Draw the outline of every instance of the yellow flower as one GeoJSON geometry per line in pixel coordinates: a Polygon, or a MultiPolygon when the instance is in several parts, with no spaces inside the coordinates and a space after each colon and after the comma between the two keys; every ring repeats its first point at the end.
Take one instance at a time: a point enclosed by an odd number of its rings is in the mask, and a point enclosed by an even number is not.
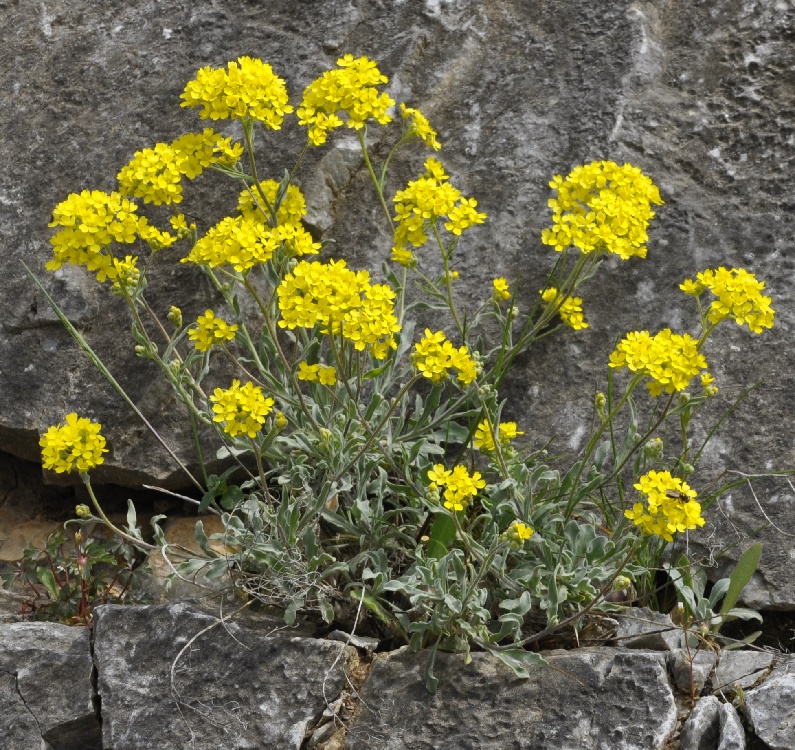
{"type": "Polygon", "coordinates": [[[431,330],[426,328],[424,337],[416,344],[412,359],[414,365],[424,377],[428,378],[434,382],[441,382],[449,376],[450,370],[454,369],[458,371],[457,378],[463,385],[469,385],[477,376],[479,372],[479,365],[472,359],[466,346],[457,348],[448,340],[442,330],[432,334],[431,330]]]}
{"type": "Polygon", "coordinates": [[[493,279],[493,289],[494,287],[493,297],[494,301],[498,303],[501,301],[507,300],[511,298],[511,292],[507,281],[504,277],[493,279]]]}
{"type": "MultiPolygon", "coordinates": [[[[589,325],[584,319],[582,307],[582,299],[578,297],[569,297],[564,298],[558,310],[564,324],[575,330],[581,330],[589,327],[589,325]]],[[[542,299],[546,302],[557,304],[560,298],[557,289],[553,287],[542,291],[542,299]]]]}
{"type": "Polygon", "coordinates": [[[115,272],[112,288],[112,292],[117,295],[122,296],[125,289],[128,293],[132,293],[139,283],[140,273],[136,265],[138,257],[128,255],[122,260],[113,257],[113,265],[115,272]]]}
{"type": "Polygon", "coordinates": [[[288,96],[285,81],[274,74],[271,66],[259,59],[244,56],[228,64],[227,69],[206,67],[199,69],[195,79],[188,82],[182,94],[182,107],[202,107],[198,115],[203,119],[242,119],[248,117],[261,122],[274,131],[280,129],[284,116],[294,110],[288,103],[288,96]]]}
{"type": "MultiPolygon", "coordinates": [[[[484,452],[491,452],[495,451],[494,433],[491,424],[489,420],[484,420],[478,424],[474,437],[473,443],[475,448],[484,452]]],[[[498,428],[498,437],[501,447],[507,447],[517,436],[525,434],[523,431],[518,431],[516,422],[502,422],[498,428]]]]}
{"type": "Polygon", "coordinates": [[[236,324],[230,325],[220,318],[216,317],[214,311],[208,309],[203,316],[197,318],[197,327],[189,329],[188,334],[189,339],[194,342],[195,347],[198,351],[207,352],[216,344],[233,340],[238,329],[236,324]]]}
{"type": "Polygon", "coordinates": [[[241,387],[239,380],[233,380],[232,386],[228,389],[216,388],[210,399],[213,404],[214,422],[224,422],[223,430],[232,437],[245,433],[249,438],[254,438],[264,425],[266,417],[272,410],[274,403],[272,398],[264,396],[261,389],[249,381],[241,387]]]}
{"type": "Polygon", "coordinates": [[[325,72],[305,89],[302,101],[297,111],[300,125],[307,126],[310,145],[319,146],[326,142],[328,133],[344,124],[340,114],[347,114],[347,127],[359,130],[363,128],[367,120],[373,119],[382,124],[390,123],[392,118],[386,111],[396,103],[385,93],[378,92],[377,86],[388,82],[388,78],[382,75],[374,62],[365,57],[355,58],[350,53],[337,60],[338,68],[325,72]]]}
{"type": "Polygon", "coordinates": [[[504,539],[515,549],[519,549],[524,546],[524,542],[530,539],[535,532],[530,526],[518,520],[514,520],[504,534],[504,539]]]}
{"type": "Polygon", "coordinates": [[[773,328],[775,313],[771,306],[771,298],[760,294],[765,287],[765,283],[757,280],[753,274],[743,269],[719,267],[697,274],[697,281],[685,280],[679,287],[687,294],[698,296],[707,288],[718,298],[712,301],[707,316],[710,323],[716,324],[727,318],[734,319],[738,325],[747,324],[751,331],[758,334],[765,328],[773,328]]]}
{"type": "Polygon", "coordinates": [[[441,149],[441,145],[437,139],[437,133],[432,129],[428,120],[418,109],[409,108],[402,102],[400,106],[402,116],[404,120],[411,120],[407,130],[409,134],[415,135],[419,138],[427,145],[437,151],[441,149]]]}
{"type": "Polygon", "coordinates": [[[583,166],[578,166],[564,179],[557,174],[549,184],[558,194],[547,202],[552,210],[552,226],[542,231],[542,242],[560,251],[573,244],[584,253],[607,251],[625,260],[633,256],[646,257],[647,226],[655,214],[650,205],[663,205],[657,186],[640,169],[627,163],[622,166],[610,161],[597,161],[583,166]]]}
{"type": "Polygon", "coordinates": [[[409,249],[402,247],[393,247],[392,251],[391,260],[407,268],[412,268],[416,267],[418,261],[416,255],[409,249]]]}
{"type": "Polygon", "coordinates": [[[326,366],[318,364],[308,364],[303,361],[299,363],[298,379],[303,381],[318,382],[323,385],[330,386],[335,385],[337,381],[335,368],[331,366],[326,366]]]}
{"type": "Polygon", "coordinates": [[[65,416],[66,424],[50,426],[39,442],[42,448],[43,468],[60,473],[70,473],[75,468],[81,473],[88,471],[104,462],[102,454],[107,452],[105,439],[100,433],[101,425],[86,418],[79,418],[75,412],[65,416]]]}
{"type": "Polygon", "coordinates": [[[652,379],[647,385],[651,396],[659,396],[663,391],[669,394],[684,390],[695,376],[707,367],[706,358],[698,351],[698,341],[688,334],[680,335],[672,333],[670,329],[665,329],[652,337],[647,331],[631,332],[618,344],[615,351],[610,355],[609,366],[618,369],[626,367],[633,372],[640,372],[652,379]]]}
{"type": "Polygon", "coordinates": [[[444,486],[444,508],[455,511],[463,511],[473,497],[477,495],[478,490],[484,488],[486,483],[479,472],[474,472],[470,477],[465,466],[459,465],[450,470],[445,469],[444,465],[438,463],[428,473],[428,477],[431,481],[430,489],[433,490],[444,486]]]}
{"type": "Polygon", "coordinates": [[[672,542],[674,534],[702,526],[706,523],[701,514],[701,505],[696,501],[697,493],[681,479],[672,477],[669,471],[651,471],[641,477],[634,487],[646,496],[646,506],[641,502],[635,503],[631,510],[625,510],[625,516],[643,529],[646,534],[660,536],[667,542],[672,542]]]}

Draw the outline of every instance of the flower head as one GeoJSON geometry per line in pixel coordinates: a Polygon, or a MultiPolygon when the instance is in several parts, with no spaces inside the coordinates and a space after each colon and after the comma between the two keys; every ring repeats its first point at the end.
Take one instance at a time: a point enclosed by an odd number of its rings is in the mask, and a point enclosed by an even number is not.
{"type": "Polygon", "coordinates": [[[511,298],[511,293],[509,285],[507,281],[504,277],[493,279],[493,290],[494,288],[493,297],[494,301],[498,303],[507,300],[511,298]]]}
{"type": "Polygon", "coordinates": [[[669,471],[651,471],[641,477],[634,487],[646,496],[646,506],[641,502],[635,503],[632,509],[625,511],[625,516],[643,529],[646,534],[661,536],[666,542],[671,542],[675,533],[693,529],[704,525],[705,521],[701,515],[701,505],[696,501],[697,493],[681,479],[672,477],[669,471]]]}
{"type": "MultiPolygon", "coordinates": [[[[495,451],[494,431],[489,420],[484,420],[478,424],[475,432],[473,443],[475,448],[487,453],[495,451]]],[[[525,433],[522,431],[518,431],[516,422],[504,422],[499,424],[497,432],[500,446],[504,448],[509,446],[511,442],[518,436],[525,433]]]]}
{"type": "Polygon", "coordinates": [[[264,424],[267,416],[272,410],[275,401],[269,397],[265,397],[261,389],[249,381],[242,386],[239,380],[233,380],[231,387],[227,389],[216,388],[210,399],[213,404],[214,422],[222,422],[224,432],[233,437],[242,434],[254,439],[264,424]]]}
{"type": "Polygon", "coordinates": [[[271,66],[259,59],[244,56],[228,63],[227,69],[206,67],[199,69],[195,79],[188,82],[182,94],[182,107],[201,107],[199,115],[202,119],[237,119],[250,118],[261,122],[271,129],[280,130],[284,116],[294,110],[288,103],[288,96],[285,81],[276,75],[271,66]]]}
{"type": "Polygon", "coordinates": [[[581,330],[589,327],[589,325],[584,319],[582,304],[583,300],[581,298],[568,296],[561,302],[560,297],[556,288],[553,287],[542,291],[542,299],[546,302],[559,304],[558,312],[565,325],[570,327],[575,330],[581,330]]]}
{"type": "Polygon", "coordinates": [[[407,107],[403,102],[400,106],[403,119],[410,121],[406,132],[419,138],[429,147],[437,151],[441,149],[441,145],[437,139],[437,133],[431,127],[429,122],[425,116],[417,109],[407,107]]]}
{"type": "Polygon", "coordinates": [[[707,368],[707,361],[698,348],[698,342],[688,334],[679,335],[672,333],[670,329],[665,329],[652,337],[647,331],[628,333],[610,356],[609,366],[615,368],[627,367],[630,371],[643,373],[652,380],[647,385],[651,396],[659,396],[663,391],[669,394],[676,392],[683,391],[694,377],[707,368]]]}
{"type": "Polygon", "coordinates": [[[188,336],[198,351],[207,352],[215,345],[227,341],[234,340],[238,328],[236,324],[229,325],[221,318],[216,317],[213,310],[209,309],[197,318],[197,326],[188,330],[188,336]]]}
{"type": "Polygon", "coordinates": [[[318,382],[322,385],[331,386],[335,385],[337,381],[336,370],[333,366],[327,366],[320,364],[308,364],[303,361],[299,363],[298,378],[300,380],[312,382],[318,382]]]}
{"type": "Polygon", "coordinates": [[[521,549],[526,541],[530,539],[535,532],[530,526],[515,519],[502,536],[510,545],[513,549],[521,549]]]}
{"type": "Polygon", "coordinates": [[[441,382],[449,376],[451,370],[457,370],[457,380],[464,385],[468,385],[475,380],[480,369],[479,365],[472,358],[466,346],[456,348],[446,337],[443,331],[432,332],[426,328],[424,337],[416,344],[412,358],[414,365],[424,377],[428,378],[434,382],[441,382]]]}
{"type": "Polygon", "coordinates": [[[381,74],[374,62],[365,57],[355,58],[349,53],[337,60],[338,68],[325,72],[305,89],[302,101],[297,111],[300,125],[307,126],[309,142],[316,147],[325,143],[329,132],[344,125],[341,115],[347,115],[347,127],[361,130],[368,119],[373,119],[382,124],[391,123],[392,117],[386,111],[396,103],[388,94],[379,92],[376,86],[389,82],[388,78],[381,74]]]}
{"type": "Polygon", "coordinates": [[[86,418],[81,418],[74,412],[65,417],[66,424],[50,426],[39,442],[42,448],[43,468],[60,473],[70,473],[75,468],[82,473],[102,464],[104,460],[102,454],[107,452],[105,439],[100,433],[101,425],[86,418]]]}
{"type": "Polygon", "coordinates": [[[717,299],[713,300],[707,313],[708,322],[715,324],[727,318],[733,319],[739,325],[747,324],[750,330],[755,333],[762,333],[763,328],[773,328],[775,311],[771,307],[771,298],[762,294],[766,283],[757,280],[753,274],[743,269],[719,267],[715,269],[709,269],[697,275],[697,281],[687,279],[679,286],[685,293],[694,296],[699,296],[705,289],[709,289],[717,299]]]}
{"type": "Polygon", "coordinates": [[[465,466],[457,465],[452,470],[448,470],[441,464],[436,464],[428,473],[428,477],[431,481],[430,489],[434,490],[440,487],[444,487],[444,508],[455,511],[463,511],[473,497],[477,495],[478,490],[484,488],[486,483],[479,472],[475,472],[470,476],[465,466]]]}
{"type": "Polygon", "coordinates": [[[647,224],[656,215],[650,206],[663,204],[657,187],[640,169],[627,163],[622,166],[610,161],[598,161],[582,166],[578,166],[564,179],[558,175],[549,183],[558,195],[548,202],[552,212],[552,226],[542,232],[542,242],[560,251],[573,244],[584,253],[603,251],[613,253],[625,260],[633,256],[646,257],[647,224]]]}

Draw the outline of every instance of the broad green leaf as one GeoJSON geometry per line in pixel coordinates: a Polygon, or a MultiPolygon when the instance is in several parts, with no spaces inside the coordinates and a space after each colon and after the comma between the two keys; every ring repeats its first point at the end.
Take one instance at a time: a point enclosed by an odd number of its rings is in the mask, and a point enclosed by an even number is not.
{"type": "Polygon", "coordinates": [[[54,574],[49,568],[43,568],[37,571],[37,576],[40,582],[44,585],[53,601],[57,601],[59,596],[58,587],[54,574]]]}
{"type": "Polygon", "coordinates": [[[721,614],[725,615],[735,606],[744,588],[751,579],[758,566],[762,550],[762,544],[757,542],[749,547],[741,556],[730,576],[730,584],[721,608],[721,614]]]}

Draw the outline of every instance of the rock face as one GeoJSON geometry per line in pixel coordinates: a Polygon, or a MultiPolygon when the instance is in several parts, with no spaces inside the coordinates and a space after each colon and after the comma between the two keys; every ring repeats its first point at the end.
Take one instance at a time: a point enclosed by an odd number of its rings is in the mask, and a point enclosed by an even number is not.
{"type": "Polygon", "coordinates": [[[102,702],[104,746],[116,750],[136,750],[146,747],[180,750],[185,747],[211,750],[221,747],[235,749],[271,747],[299,750],[307,728],[317,721],[328,703],[339,695],[352,652],[338,642],[300,638],[270,638],[232,622],[222,626],[217,618],[181,605],[173,604],[138,608],[111,606],[100,608],[96,616],[94,653],[98,675],[98,691],[102,702]]]}
{"type": "MultiPolygon", "coordinates": [[[[507,416],[519,420],[533,446],[559,435],[556,452],[580,449],[589,425],[593,384],[606,382],[606,362],[616,337],[637,328],[693,330],[696,307],[677,290],[681,280],[711,266],[745,266],[767,281],[777,314],[777,327],[760,338],[726,325],[705,348],[721,392],[709,415],[713,421],[749,384],[765,379],[707,448],[693,484],[699,489],[724,470],[763,471],[790,467],[795,457],[784,423],[792,422],[795,351],[790,345],[795,307],[789,288],[793,270],[795,95],[792,3],[742,0],[668,4],[639,0],[480,3],[476,0],[379,3],[275,0],[263,6],[222,0],[206,7],[186,0],[141,0],[117,6],[80,0],[51,0],[40,6],[2,2],[0,68],[1,107],[0,244],[5,260],[0,299],[0,448],[35,461],[39,431],[74,409],[106,424],[112,452],[95,482],[186,484],[157,443],[81,354],[22,269],[21,259],[30,265],[156,429],[186,461],[192,456],[189,426],[150,364],[132,357],[124,306],[78,268],[45,274],[51,209],[71,191],[114,188],[114,175],[135,151],[200,126],[195,113],[179,110],[179,92],[198,68],[248,54],[267,58],[287,80],[293,96],[345,51],[377,59],[396,98],[421,107],[440,134],[443,161],[462,190],[477,197],[490,222],[470,232],[457,262],[461,299],[479,299],[493,276],[522,277],[518,305],[527,308],[555,261],[554,252],[540,244],[551,176],[593,159],[632,161],[655,179],[666,201],[652,230],[648,261],[605,262],[600,278],[582,291],[590,330],[546,339],[506,385],[507,416]]],[[[349,134],[341,134],[325,149],[311,152],[297,177],[311,199],[312,220],[350,265],[378,270],[391,245],[349,134]]],[[[766,547],[762,569],[746,598],[749,604],[795,609],[791,546],[763,518],[748,486],[734,488],[709,515],[718,532],[707,545],[722,549],[758,527],[766,547]]],[[[157,261],[148,300],[158,311],[178,303],[192,317],[213,303],[212,290],[200,274],[166,253],[157,261]]],[[[217,175],[207,175],[183,206],[201,217],[201,230],[227,212],[236,192],[217,175]]],[[[785,531],[795,532],[795,495],[785,482],[771,480],[753,485],[768,520],[785,531]]],[[[278,176],[301,147],[304,135],[288,125],[267,143],[266,168],[278,176]]],[[[396,159],[393,191],[418,170],[424,155],[416,151],[396,159]]],[[[383,159],[384,131],[372,129],[374,152],[383,159]]]]}
{"type": "Polygon", "coordinates": [[[372,671],[361,692],[362,710],[348,731],[346,747],[350,750],[399,750],[424,747],[448,750],[459,748],[498,750],[509,747],[608,750],[661,750],[676,726],[676,709],[662,654],[647,652],[625,652],[609,649],[584,650],[550,657],[550,668],[534,670],[527,681],[512,680],[510,672],[489,656],[475,653],[472,664],[465,666],[460,656],[438,653],[434,671],[439,680],[439,692],[431,698],[425,690],[423,676],[426,654],[413,654],[405,650],[377,657],[372,671]]]}

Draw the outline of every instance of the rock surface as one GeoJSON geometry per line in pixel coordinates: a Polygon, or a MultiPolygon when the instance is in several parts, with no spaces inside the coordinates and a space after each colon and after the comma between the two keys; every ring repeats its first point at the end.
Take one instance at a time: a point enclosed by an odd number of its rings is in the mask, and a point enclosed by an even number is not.
{"type": "Polygon", "coordinates": [[[3,747],[9,750],[37,750],[49,746],[56,750],[101,750],[100,724],[93,701],[92,664],[88,629],[51,623],[12,623],[0,625],[0,735],[3,747]]]}
{"type": "Polygon", "coordinates": [[[714,696],[708,696],[699,700],[685,724],[680,737],[680,750],[746,750],[745,735],[739,716],[731,704],[722,703],[714,696]]]}
{"type": "Polygon", "coordinates": [[[427,654],[413,654],[405,649],[376,657],[372,671],[360,692],[363,707],[347,733],[347,750],[408,750],[413,748],[500,750],[507,748],[552,748],[566,750],[661,750],[676,727],[676,710],[673,693],[667,679],[664,655],[658,653],[621,651],[604,648],[557,654],[549,658],[550,668],[537,668],[526,681],[513,680],[510,671],[488,655],[474,653],[471,665],[464,665],[461,655],[437,654],[434,672],[440,681],[437,695],[430,697],[424,687],[423,670],[427,654]]]}
{"type": "MultiPolygon", "coordinates": [[[[523,277],[518,305],[527,307],[554,262],[554,253],[540,245],[550,176],[592,159],[630,160],[655,178],[666,201],[652,230],[648,262],[606,262],[599,280],[582,291],[590,329],[584,334],[569,332],[545,341],[506,384],[507,417],[519,419],[533,446],[559,435],[556,452],[581,449],[590,419],[593,383],[605,383],[605,364],[616,337],[639,327],[693,329],[696,309],[676,288],[682,279],[710,266],[745,266],[767,281],[777,312],[777,327],[759,338],[730,325],[718,330],[705,349],[721,391],[708,416],[712,421],[749,385],[766,377],[708,446],[694,484],[699,488],[727,469],[756,473],[793,466],[795,454],[783,425],[792,421],[795,350],[790,346],[795,304],[789,290],[793,270],[795,97],[792,1],[738,0],[666,4],[644,0],[608,0],[598,3],[455,2],[369,3],[273,1],[267,7],[220,0],[206,7],[186,0],[139,0],[119,6],[76,0],[51,0],[41,5],[1,3],[0,89],[3,93],[0,192],[0,245],[6,262],[0,297],[0,448],[36,461],[39,431],[75,409],[106,424],[112,450],[96,482],[186,484],[159,446],[78,350],[20,266],[27,261],[137,404],[184,460],[192,456],[188,424],[150,363],[134,359],[126,342],[129,324],[121,303],[79,269],[43,272],[49,253],[47,223],[53,206],[74,190],[113,188],[115,174],[135,151],[199,126],[198,117],[178,107],[183,84],[203,65],[221,65],[243,53],[268,57],[295,95],[344,51],[370,55],[391,79],[390,92],[400,100],[422,107],[440,134],[443,160],[462,190],[477,197],[491,221],[471,232],[459,261],[461,299],[478,299],[493,276],[523,277]]],[[[340,135],[327,149],[311,153],[298,176],[310,196],[313,221],[351,264],[377,270],[390,248],[363,170],[347,135],[340,135]]],[[[746,597],[750,605],[795,609],[795,582],[791,574],[793,546],[761,517],[790,534],[795,531],[795,494],[782,479],[736,487],[711,508],[704,552],[720,550],[758,528],[766,547],[761,570],[746,597]]],[[[180,303],[188,317],[204,310],[214,298],[202,275],[164,255],[147,293],[156,310],[180,303]]],[[[185,205],[209,222],[222,215],[233,196],[218,175],[208,175],[185,205]]],[[[268,143],[267,169],[278,175],[304,136],[288,126],[268,143]]],[[[422,155],[397,158],[395,187],[418,170],[422,155]]],[[[372,130],[377,155],[385,135],[372,130]]],[[[697,430],[704,436],[712,423],[707,419],[697,430]]]]}
{"type": "Polygon", "coordinates": [[[116,750],[137,750],[148,747],[166,750],[187,748],[214,750],[221,747],[231,750],[269,747],[299,750],[307,729],[318,720],[328,702],[337,697],[344,683],[344,671],[354,652],[337,642],[287,637],[274,638],[231,621],[222,626],[217,618],[184,605],[171,604],[136,608],[112,605],[99,608],[96,613],[94,654],[98,676],[98,691],[102,702],[104,746],[116,750]]]}
{"type": "Polygon", "coordinates": [[[772,750],[791,750],[795,745],[795,661],[788,657],[781,665],[776,667],[770,675],[760,686],[746,692],[744,698],[745,713],[756,735],[772,750]]]}

